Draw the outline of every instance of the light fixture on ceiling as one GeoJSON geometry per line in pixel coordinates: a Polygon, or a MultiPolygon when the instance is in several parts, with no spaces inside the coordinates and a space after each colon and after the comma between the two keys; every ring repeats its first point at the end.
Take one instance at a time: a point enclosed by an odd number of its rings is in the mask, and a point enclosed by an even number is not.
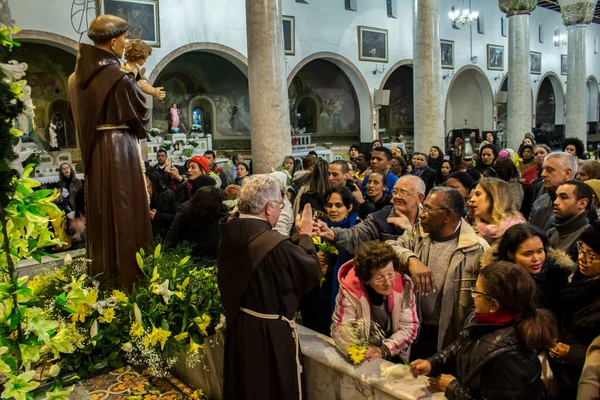
{"type": "Polygon", "coordinates": [[[479,12],[467,9],[462,10],[452,7],[448,15],[454,27],[459,28],[459,25],[467,26],[472,24],[476,22],[479,16],[479,12]]]}
{"type": "Polygon", "coordinates": [[[554,42],[555,46],[566,45],[568,44],[567,36],[563,34],[556,34],[553,39],[554,39],[554,42]]]}

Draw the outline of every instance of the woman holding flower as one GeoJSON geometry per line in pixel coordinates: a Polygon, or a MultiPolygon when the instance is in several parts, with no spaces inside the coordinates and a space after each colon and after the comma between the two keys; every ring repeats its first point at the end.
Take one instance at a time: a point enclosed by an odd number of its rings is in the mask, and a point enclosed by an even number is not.
{"type": "Polygon", "coordinates": [[[398,356],[404,360],[408,360],[411,344],[416,338],[419,325],[412,282],[410,278],[399,272],[399,258],[389,244],[378,242],[369,242],[362,246],[355,256],[354,260],[346,263],[340,268],[338,276],[340,287],[337,297],[331,330],[331,335],[339,349],[345,354],[350,354],[355,364],[360,362],[361,358],[371,360],[378,358],[390,359],[398,356]],[[359,329],[347,329],[355,321],[362,321],[356,325],[359,329]]]}

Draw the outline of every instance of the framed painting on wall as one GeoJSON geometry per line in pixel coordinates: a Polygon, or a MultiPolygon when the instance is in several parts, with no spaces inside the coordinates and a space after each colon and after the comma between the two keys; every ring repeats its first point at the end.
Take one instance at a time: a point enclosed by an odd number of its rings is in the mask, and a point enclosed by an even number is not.
{"type": "Polygon", "coordinates": [[[111,14],[127,20],[130,30],[135,37],[143,40],[152,47],[160,47],[159,0],[96,0],[98,4],[102,4],[101,12],[105,14],[111,14]]]}
{"type": "Polygon", "coordinates": [[[566,54],[562,54],[561,57],[561,75],[567,75],[567,71],[568,57],[566,54]]]}
{"type": "Polygon", "coordinates": [[[295,55],[295,17],[291,16],[287,16],[283,15],[283,29],[284,45],[285,55],[295,55]]]}
{"type": "Polygon", "coordinates": [[[542,67],[542,54],[539,52],[530,51],[530,73],[532,74],[541,75],[542,67]]]}
{"type": "Polygon", "coordinates": [[[384,29],[373,28],[364,26],[358,26],[359,58],[360,61],[382,62],[387,63],[388,61],[388,31],[384,29]]]}
{"type": "Polygon", "coordinates": [[[446,40],[440,40],[441,54],[441,65],[443,69],[454,69],[454,41],[446,40]]]}
{"type": "Polygon", "coordinates": [[[490,70],[500,70],[500,71],[504,70],[504,46],[488,44],[487,47],[487,69],[490,70]]]}

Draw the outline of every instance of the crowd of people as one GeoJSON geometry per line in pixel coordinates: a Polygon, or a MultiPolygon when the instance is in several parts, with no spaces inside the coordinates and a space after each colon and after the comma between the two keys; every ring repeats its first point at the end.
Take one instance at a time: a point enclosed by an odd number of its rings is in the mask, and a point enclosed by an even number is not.
{"type": "MultiPolygon", "coordinates": [[[[561,151],[553,152],[545,145],[536,145],[533,136],[527,133],[518,151],[502,148],[494,134],[488,134],[473,159],[465,159],[460,137],[450,155],[434,145],[428,154],[417,152],[409,156],[399,147],[390,149],[377,140],[368,148],[351,146],[347,160],[326,161],[311,153],[299,164],[289,155],[276,172],[253,176],[242,155],[235,155],[229,165],[218,168],[214,151],[190,158],[183,169],[170,163],[165,152],[159,151],[156,166],[145,166],[153,233],[167,250],[187,241],[194,257],[218,259],[219,281],[227,318],[225,370],[225,398],[247,397],[249,392],[264,398],[287,398],[289,393],[302,393],[296,336],[284,332],[295,332],[294,321],[331,338],[344,355],[352,341],[345,326],[356,319],[368,321],[361,333],[369,343],[366,360],[383,359],[411,364],[413,375],[428,375],[430,386],[452,398],[523,399],[527,398],[584,399],[599,397],[600,289],[600,223],[597,216],[600,196],[600,161],[586,160],[581,141],[566,138],[561,151]]],[[[60,184],[70,192],[69,203],[80,186],[66,170],[60,184]]]]}

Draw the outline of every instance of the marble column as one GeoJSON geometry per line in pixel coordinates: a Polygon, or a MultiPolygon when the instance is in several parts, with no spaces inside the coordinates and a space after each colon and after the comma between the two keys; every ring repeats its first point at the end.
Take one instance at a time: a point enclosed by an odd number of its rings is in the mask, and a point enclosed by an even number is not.
{"type": "Polygon", "coordinates": [[[530,54],[529,27],[529,16],[536,6],[536,0],[499,0],[499,8],[507,14],[508,20],[508,88],[507,111],[507,147],[517,150],[522,141],[524,134],[532,131],[533,124],[532,119],[533,114],[532,105],[529,62],[530,54]]]}
{"type": "Polygon", "coordinates": [[[559,0],[563,21],[567,29],[568,35],[567,89],[566,94],[565,137],[575,137],[582,140],[585,145],[587,140],[586,87],[587,78],[586,65],[586,33],[587,27],[592,20],[596,0],[587,1],[559,0]]]}
{"type": "Polygon", "coordinates": [[[414,12],[413,16],[414,30],[413,40],[414,58],[413,78],[414,82],[414,127],[415,151],[428,153],[431,146],[435,145],[444,148],[444,117],[442,101],[441,68],[441,54],[439,36],[439,0],[414,0],[414,12]]]}
{"type": "Polygon", "coordinates": [[[281,0],[246,0],[246,11],[249,75],[248,73],[251,118],[252,158],[255,173],[267,173],[280,166],[286,156],[292,154],[288,100],[288,93],[283,40],[281,0]]]}

